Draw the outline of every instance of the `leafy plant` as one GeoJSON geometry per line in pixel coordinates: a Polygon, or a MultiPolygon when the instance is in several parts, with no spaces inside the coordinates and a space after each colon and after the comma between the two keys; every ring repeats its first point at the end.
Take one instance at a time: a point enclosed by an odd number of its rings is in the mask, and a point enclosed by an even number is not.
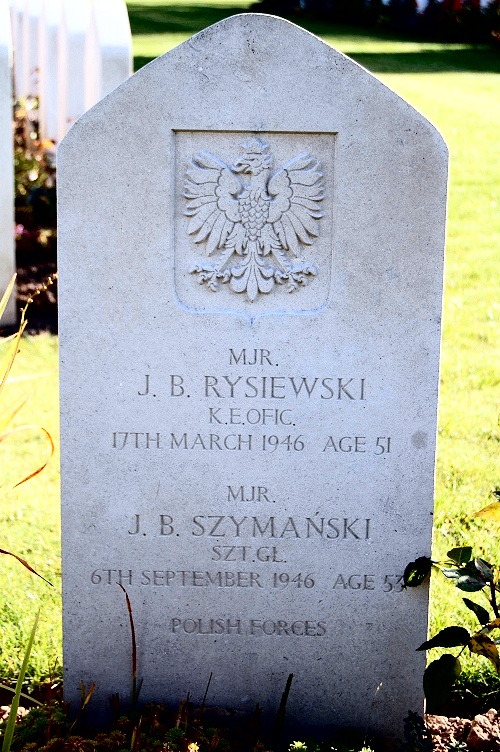
{"type": "Polygon", "coordinates": [[[14,112],[14,160],[16,220],[31,229],[38,227],[50,228],[55,231],[56,224],[55,153],[54,143],[47,140],[40,140],[38,130],[39,103],[35,97],[17,101],[14,112]]]}
{"type": "MultiPolygon", "coordinates": [[[[479,624],[479,629],[472,633],[462,625],[447,626],[416,649],[420,651],[438,648],[460,648],[458,654],[445,653],[428,665],[424,673],[423,683],[425,696],[430,707],[438,707],[446,701],[456,680],[461,672],[460,656],[467,648],[471,654],[484,657],[491,662],[496,672],[500,675],[500,655],[497,647],[500,643],[500,568],[479,557],[473,557],[472,546],[463,546],[449,550],[445,562],[435,562],[427,557],[420,557],[406,567],[404,574],[404,582],[406,587],[416,587],[426,579],[433,566],[441,571],[444,576],[454,583],[456,588],[467,593],[481,593],[487,605],[482,605],[467,597],[463,597],[464,604],[475,616],[479,624]]],[[[500,490],[494,490],[495,501],[480,510],[473,516],[492,521],[500,521],[500,490]]]]}
{"type": "Polygon", "coordinates": [[[400,744],[400,752],[432,752],[433,748],[433,742],[429,731],[426,726],[423,718],[417,713],[409,711],[408,715],[404,720],[404,742],[400,744]]]}
{"type": "Polygon", "coordinates": [[[14,109],[15,232],[16,254],[18,277],[18,300],[26,302],[31,298],[36,298],[31,302],[30,325],[33,329],[48,328],[52,331],[57,331],[56,307],[57,299],[57,286],[55,279],[57,263],[56,198],[56,179],[55,146],[50,140],[41,140],[38,129],[39,105],[37,98],[32,97],[16,101],[14,109]],[[44,279],[51,277],[51,285],[44,285],[44,279]]]}

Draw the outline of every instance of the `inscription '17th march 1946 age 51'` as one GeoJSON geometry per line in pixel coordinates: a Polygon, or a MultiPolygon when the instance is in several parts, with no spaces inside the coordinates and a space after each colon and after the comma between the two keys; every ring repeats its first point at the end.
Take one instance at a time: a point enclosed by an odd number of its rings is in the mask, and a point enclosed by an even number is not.
{"type": "Polygon", "coordinates": [[[312,244],[318,235],[324,182],[318,161],[305,152],[294,157],[270,176],[273,158],[269,152],[269,146],[259,139],[252,138],[242,145],[242,153],[231,167],[209,152],[202,152],[194,157],[187,172],[184,196],[188,201],[185,213],[190,218],[187,234],[194,235],[194,243],[205,243],[208,256],[220,252],[214,263],[203,262],[195,264],[190,271],[198,276],[200,284],[207,284],[212,291],[217,291],[220,283],[228,283],[233,292],[246,294],[249,301],[253,303],[259,294],[270,293],[276,284],[286,284],[289,293],[308,282],[308,278],[317,275],[317,269],[301,257],[301,246],[312,244]],[[234,264],[234,255],[241,256],[239,263],[234,264]],[[249,182],[244,182],[239,176],[249,176],[249,182]]]}

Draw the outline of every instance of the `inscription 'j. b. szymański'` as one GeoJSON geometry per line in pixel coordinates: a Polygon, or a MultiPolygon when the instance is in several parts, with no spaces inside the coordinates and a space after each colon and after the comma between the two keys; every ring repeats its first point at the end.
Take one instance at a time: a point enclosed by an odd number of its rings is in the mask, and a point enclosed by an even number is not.
{"type": "Polygon", "coordinates": [[[259,139],[252,138],[242,145],[242,153],[233,165],[229,166],[208,151],[195,155],[187,172],[184,196],[188,201],[185,213],[189,218],[188,233],[194,236],[194,243],[205,243],[207,256],[218,254],[214,261],[196,263],[191,270],[202,284],[206,284],[213,291],[217,291],[221,283],[229,283],[229,287],[236,293],[245,293],[250,302],[255,301],[259,294],[271,293],[276,283],[285,285],[290,293],[317,274],[317,269],[302,258],[302,246],[312,245],[319,232],[320,204],[323,198],[323,177],[318,160],[304,152],[294,157],[271,175],[272,156],[269,152],[269,146],[259,139]]]}

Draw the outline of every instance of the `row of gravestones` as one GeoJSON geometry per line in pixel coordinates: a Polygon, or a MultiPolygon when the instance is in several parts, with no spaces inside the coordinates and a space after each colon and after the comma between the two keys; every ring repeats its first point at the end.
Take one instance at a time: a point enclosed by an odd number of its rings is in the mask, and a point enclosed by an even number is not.
{"type": "Polygon", "coordinates": [[[42,136],[58,143],[76,119],[130,75],[132,71],[132,46],[129,20],[124,0],[10,0],[14,50],[14,74],[16,99],[37,95],[40,100],[40,131],[42,136]]]}
{"type": "MultiPolygon", "coordinates": [[[[132,44],[128,14],[124,0],[9,0],[0,0],[0,288],[4,290],[15,270],[13,229],[12,108],[13,95],[18,100],[31,97],[37,97],[40,136],[56,143],[60,141],[74,122],[86,111],[132,74],[132,44]]],[[[3,324],[13,324],[16,318],[14,298],[3,317],[3,324]]]]}

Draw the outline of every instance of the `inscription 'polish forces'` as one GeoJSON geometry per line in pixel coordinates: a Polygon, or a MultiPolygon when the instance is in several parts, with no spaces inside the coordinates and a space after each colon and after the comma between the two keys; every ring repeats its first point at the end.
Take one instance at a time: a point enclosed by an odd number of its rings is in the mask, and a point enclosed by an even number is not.
{"type": "Polygon", "coordinates": [[[256,138],[252,138],[242,145],[243,153],[231,167],[209,152],[202,152],[194,157],[186,174],[185,197],[188,201],[185,214],[191,218],[187,232],[194,237],[195,244],[205,242],[208,257],[217,252],[219,256],[214,263],[201,262],[190,268],[201,284],[206,284],[211,291],[217,291],[221,282],[227,283],[235,293],[246,293],[248,300],[253,303],[260,294],[270,293],[276,284],[286,284],[287,292],[292,292],[317,274],[317,269],[301,257],[301,245],[312,245],[318,234],[319,219],[323,216],[318,207],[323,198],[323,178],[318,161],[305,152],[293,158],[270,176],[272,160],[268,145],[256,138]],[[240,175],[249,176],[249,182],[242,182],[240,175]],[[233,265],[235,256],[240,257],[239,264],[233,265]]]}

